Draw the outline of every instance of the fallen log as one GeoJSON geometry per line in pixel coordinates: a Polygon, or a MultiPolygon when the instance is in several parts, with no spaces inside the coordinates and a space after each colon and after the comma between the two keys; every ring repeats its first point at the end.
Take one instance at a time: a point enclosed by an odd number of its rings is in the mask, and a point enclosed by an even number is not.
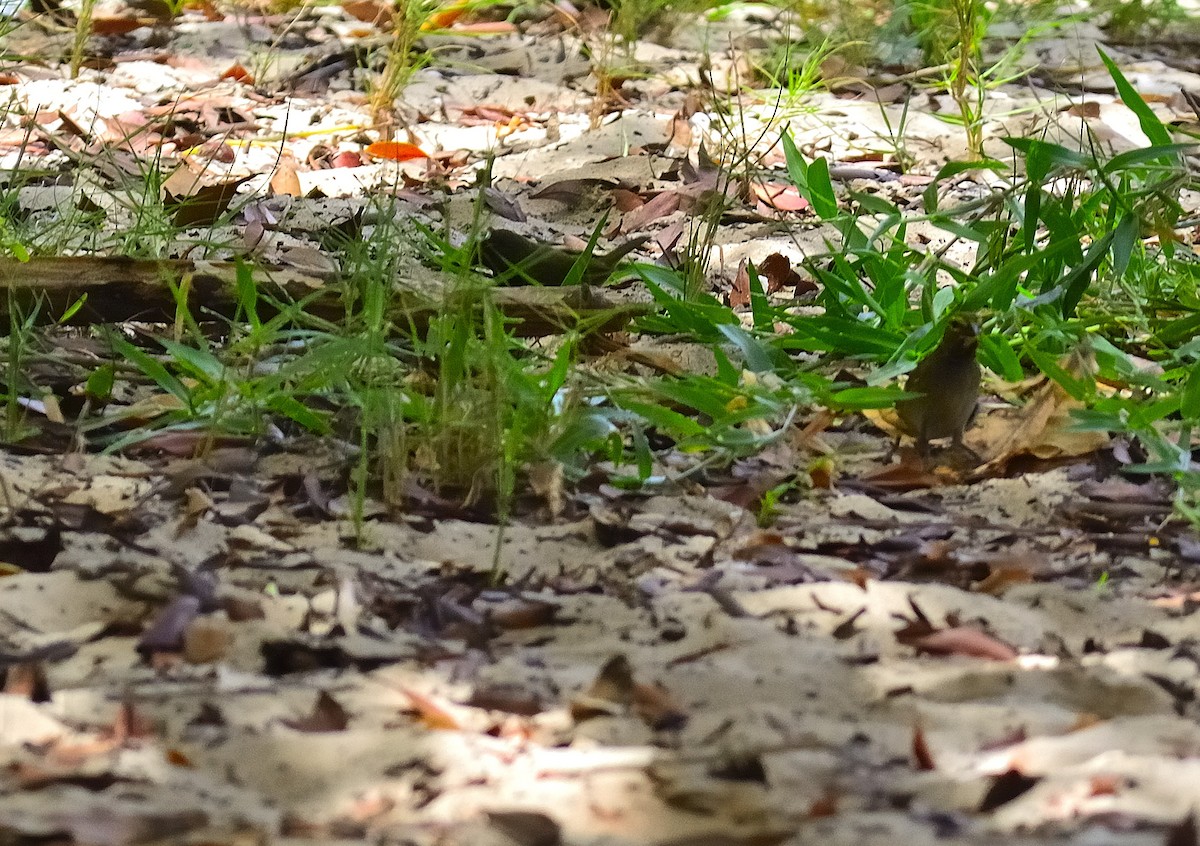
{"type": "MultiPolygon", "coordinates": [[[[25,262],[0,257],[0,332],[4,331],[11,308],[23,315],[34,313],[37,324],[55,323],[82,301],[65,322],[71,326],[132,321],[173,322],[180,301],[200,320],[204,313],[233,320],[238,312],[237,263],[94,256],[36,258],[25,262]]],[[[576,328],[593,332],[612,332],[624,327],[635,316],[649,312],[648,304],[610,302],[602,292],[588,286],[550,287],[533,286],[481,288],[455,287],[439,295],[397,286],[387,314],[399,333],[423,329],[433,317],[447,309],[480,307],[485,298],[513,324],[513,333],[527,337],[555,334],[576,328]]],[[[266,318],[293,304],[302,304],[304,313],[338,323],[346,317],[345,293],[332,274],[320,275],[287,268],[253,266],[260,316],[266,318]]]]}

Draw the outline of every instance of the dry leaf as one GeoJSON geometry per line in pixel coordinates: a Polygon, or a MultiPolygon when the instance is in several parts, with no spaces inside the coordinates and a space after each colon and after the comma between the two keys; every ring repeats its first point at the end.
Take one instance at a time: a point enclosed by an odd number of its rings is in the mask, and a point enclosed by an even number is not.
{"type": "Polygon", "coordinates": [[[932,756],[923,728],[919,724],[914,727],[912,739],[912,750],[916,768],[923,771],[932,771],[937,769],[936,764],[932,756]]]}
{"type": "Polygon", "coordinates": [[[438,702],[432,697],[415,690],[403,688],[403,693],[408,697],[413,708],[417,713],[419,720],[428,728],[435,730],[461,730],[463,725],[456,715],[446,706],[438,702]]]}
{"type": "Polygon", "coordinates": [[[374,158],[400,162],[430,157],[416,145],[407,142],[387,141],[379,141],[370,144],[364,149],[365,153],[374,158]]]}
{"type": "Polygon", "coordinates": [[[343,0],[342,7],[344,11],[354,19],[384,28],[392,26],[394,11],[392,5],[381,0],[343,0]]]}
{"type": "Polygon", "coordinates": [[[632,666],[624,655],[615,655],[607,661],[590,687],[571,701],[570,712],[573,719],[578,723],[597,716],[610,716],[619,714],[626,710],[632,702],[634,690],[632,666]]]}
{"type": "Polygon", "coordinates": [[[528,811],[488,811],[487,816],[493,827],[518,846],[559,846],[562,841],[561,828],[553,819],[543,813],[528,811]]]}
{"type": "Polygon", "coordinates": [[[742,308],[748,306],[751,301],[750,279],[746,261],[744,260],[740,263],[727,296],[727,303],[730,308],[742,308]]]}
{"type": "Polygon", "coordinates": [[[921,652],[938,655],[961,655],[1000,661],[1009,661],[1015,659],[1018,655],[1017,651],[1009,645],[979,630],[966,626],[958,626],[935,631],[925,636],[913,639],[909,642],[921,652]]]}
{"type": "MultiPolygon", "coordinates": [[[[1098,431],[1073,431],[1070,411],[1083,406],[1053,380],[1047,379],[1022,410],[1020,415],[1008,421],[996,444],[988,450],[989,460],[971,472],[969,479],[976,480],[1004,474],[1009,463],[1018,456],[1029,455],[1044,459],[1090,454],[1109,442],[1108,434],[1098,431]]],[[[1090,378],[1096,371],[1090,350],[1082,347],[1072,353],[1060,364],[1076,379],[1090,378]]]]}
{"type": "Polygon", "coordinates": [[[1040,779],[1024,775],[1016,770],[1011,770],[995,778],[991,786],[985,794],[978,809],[980,813],[987,813],[1017,798],[1037,784],[1040,779]]]}
{"type": "Polygon", "coordinates": [[[283,724],[297,731],[307,733],[314,733],[337,732],[346,730],[349,724],[349,714],[328,692],[322,691],[318,696],[311,713],[307,716],[295,719],[283,720],[283,724]]]}
{"type": "Polygon", "coordinates": [[[281,157],[269,183],[272,190],[276,195],[285,195],[295,197],[302,197],[303,193],[297,171],[297,162],[291,154],[286,154],[281,157]]]}
{"type": "Polygon", "coordinates": [[[634,713],[648,726],[656,731],[681,729],[688,722],[688,716],[681,706],[676,703],[661,685],[635,684],[632,691],[632,705],[634,713]]]}
{"type": "Polygon", "coordinates": [[[252,177],[247,176],[213,185],[202,185],[198,176],[183,166],[174,172],[163,185],[165,193],[164,206],[175,209],[172,220],[178,227],[211,226],[226,212],[237,193],[237,188],[252,177]]]}

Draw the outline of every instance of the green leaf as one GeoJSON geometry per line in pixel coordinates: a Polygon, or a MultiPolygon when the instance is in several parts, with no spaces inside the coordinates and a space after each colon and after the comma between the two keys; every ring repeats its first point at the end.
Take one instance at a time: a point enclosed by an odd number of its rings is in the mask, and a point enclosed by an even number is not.
{"type": "Polygon", "coordinates": [[[76,299],[63,313],[58,319],[59,324],[65,324],[86,304],[88,296],[86,292],[76,299]]]}
{"type": "Polygon", "coordinates": [[[895,387],[854,387],[835,392],[828,399],[829,405],[840,410],[856,410],[894,407],[897,401],[907,396],[915,396],[895,387]]]}
{"type": "Polygon", "coordinates": [[[823,157],[819,157],[810,163],[805,160],[788,133],[782,133],[781,139],[789,176],[802,197],[808,201],[816,214],[824,220],[831,220],[838,217],[838,209],[836,196],[829,175],[828,163],[823,157]]]}
{"type": "Polygon", "coordinates": [[[1096,45],[1100,56],[1114,82],[1119,96],[1123,103],[1133,111],[1138,119],[1140,127],[1153,146],[1160,147],[1169,147],[1173,143],[1170,133],[1144,100],[1131,85],[1118,67],[1101,47],[1096,45]]]}
{"type": "Polygon", "coordinates": [[[1041,372],[1058,384],[1074,399],[1078,401],[1086,401],[1094,389],[1094,382],[1078,379],[1060,366],[1055,355],[1038,350],[1029,348],[1026,352],[1041,372]]]}
{"type": "Polygon", "coordinates": [[[637,414],[650,425],[665,433],[678,437],[698,437],[707,434],[707,428],[691,418],[662,406],[636,400],[620,399],[619,403],[620,407],[637,414]]]}
{"type": "Polygon", "coordinates": [[[237,302],[240,313],[253,329],[257,330],[262,326],[257,310],[258,290],[253,278],[253,270],[250,265],[239,259],[236,266],[235,289],[237,302]]]}
{"type": "Polygon", "coordinates": [[[107,363],[96,368],[88,377],[85,388],[87,395],[92,398],[105,403],[111,398],[115,382],[115,364],[107,363]]]}
{"type": "Polygon", "coordinates": [[[191,394],[183,384],[165,368],[161,362],[119,336],[109,329],[108,334],[110,343],[117,352],[145,374],[161,389],[174,396],[188,407],[192,406],[191,394]]]}
{"type": "Polygon", "coordinates": [[[312,432],[319,434],[325,434],[329,432],[329,427],[326,420],[293,397],[286,394],[275,394],[267,401],[266,406],[269,410],[288,418],[312,432]]]}
{"type": "Polygon", "coordinates": [[[1085,255],[1083,262],[1071,270],[1061,282],[1063,290],[1061,307],[1063,316],[1068,318],[1073,315],[1076,307],[1091,284],[1093,275],[1108,253],[1116,234],[1114,230],[1092,244],[1085,255]]]}
{"type": "Polygon", "coordinates": [[[1131,211],[1127,211],[1122,217],[1113,233],[1112,250],[1112,266],[1114,274],[1118,278],[1122,277],[1128,267],[1134,247],[1138,243],[1140,231],[1140,221],[1138,215],[1131,211]]]}
{"type": "Polygon", "coordinates": [[[773,328],[774,320],[774,311],[771,307],[754,263],[748,263],[746,267],[749,279],[751,312],[754,328],[760,331],[769,331],[773,328]]]}
{"type": "Polygon", "coordinates": [[[988,333],[979,337],[980,356],[985,366],[1009,382],[1017,382],[1024,378],[1024,372],[1019,360],[1007,339],[996,333],[988,333]]]}
{"type": "Polygon", "coordinates": [[[1026,156],[1027,175],[1032,182],[1041,183],[1048,174],[1051,167],[1060,167],[1076,169],[1086,169],[1094,163],[1092,159],[1064,146],[1032,138],[1004,137],[1003,141],[1026,156]],[[1029,160],[1033,159],[1032,170],[1029,160]]]}
{"type": "Polygon", "coordinates": [[[746,368],[753,372],[758,373],[776,370],[775,352],[759,341],[739,326],[731,325],[722,325],[717,328],[742,354],[746,368]]]}
{"type": "Polygon", "coordinates": [[[1191,369],[1180,395],[1180,413],[1186,420],[1200,420],[1200,361],[1191,369]]]}
{"type": "Polygon", "coordinates": [[[216,384],[225,380],[226,368],[223,363],[208,351],[189,346],[165,339],[160,339],[160,343],[171,357],[185,369],[198,378],[211,384],[216,384]]]}

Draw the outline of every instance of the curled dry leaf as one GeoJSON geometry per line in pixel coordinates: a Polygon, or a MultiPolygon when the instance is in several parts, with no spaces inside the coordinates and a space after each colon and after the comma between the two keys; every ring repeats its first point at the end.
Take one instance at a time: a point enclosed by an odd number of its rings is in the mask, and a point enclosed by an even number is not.
{"type": "Polygon", "coordinates": [[[254,85],[255,80],[253,75],[243,66],[236,62],[222,73],[220,78],[224,80],[228,79],[248,85],[254,85]]]}
{"type": "Polygon", "coordinates": [[[798,190],[794,185],[783,183],[754,183],[751,187],[751,191],[757,200],[770,208],[781,211],[802,211],[809,207],[808,201],[800,195],[798,190]]]}
{"type": "Polygon", "coordinates": [[[253,177],[247,176],[212,184],[204,184],[201,177],[185,165],[177,169],[163,184],[164,206],[174,209],[173,222],[180,227],[202,227],[212,225],[226,212],[237,193],[237,188],[253,177]]]}
{"type": "Polygon", "coordinates": [[[957,626],[935,631],[927,635],[913,639],[911,643],[918,651],[936,655],[961,655],[999,661],[1013,661],[1018,655],[1017,651],[1011,646],[979,630],[966,626],[957,626]]]}
{"type": "Polygon", "coordinates": [[[912,752],[917,769],[924,771],[932,771],[937,769],[936,763],[928,746],[927,739],[922,726],[918,725],[914,726],[912,741],[912,752]]]}
{"type": "Polygon", "coordinates": [[[732,309],[743,308],[749,305],[751,301],[751,294],[750,279],[746,261],[744,259],[740,264],[731,285],[727,298],[727,303],[732,309]]]}

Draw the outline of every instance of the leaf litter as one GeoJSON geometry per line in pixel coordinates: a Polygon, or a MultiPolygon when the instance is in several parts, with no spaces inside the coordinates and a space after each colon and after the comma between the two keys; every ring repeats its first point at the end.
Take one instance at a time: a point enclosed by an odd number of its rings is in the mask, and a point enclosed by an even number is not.
{"type": "MultiPolygon", "coordinates": [[[[1195,724],[1194,539],[1164,527],[1170,492],[1107,477],[1097,453],[1107,442],[1065,429],[1067,399],[1047,382],[1016,416],[989,409],[967,439],[990,461],[973,474],[889,461],[877,431],[822,421],[799,444],[736,463],[726,475],[650,498],[610,488],[540,488],[553,519],[519,517],[502,530],[429,491],[407,515],[371,502],[362,538],[352,538],[338,480],[242,443],[193,459],[207,434],[168,433],[146,441],[137,459],[65,451],[47,418],[44,449],[7,450],[0,465],[4,578],[0,579],[1,834],[7,842],[284,842],[288,839],[429,843],[783,843],[1192,842],[1200,733],[1195,724]],[[776,503],[769,531],[756,525],[767,493],[804,466],[816,485],[799,503],[776,503]],[[815,441],[848,456],[835,475],[808,461],[815,441]]],[[[362,100],[351,95],[355,31],[335,15],[296,17],[297,49],[279,48],[279,78],[246,70],[273,21],[266,16],[237,27],[209,9],[164,53],[137,59],[158,36],[129,8],[93,24],[108,46],[92,60],[105,74],[77,82],[35,66],[13,68],[15,107],[33,126],[0,137],[0,153],[75,168],[74,180],[17,195],[65,254],[116,248],[130,206],[88,199],[130,190],[149,152],[180,161],[162,196],[175,225],[206,230],[205,260],[235,259],[245,243],[285,265],[328,275],[323,237],[334,220],[363,225],[364,191],[392,188],[406,217],[461,228],[467,203],[428,203],[430,184],[471,185],[454,156],[496,150],[493,210],[552,245],[585,242],[610,203],[622,211],[606,238],[656,227],[658,248],[670,249],[708,194],[741,195],[702,159],[653,165],[672,144],[695,149],[693,107],[662,81],[627,81],[644,103],[592,125],[580,80],[590,71],[572,34],[444,38],[482,71],[461,74],[449,99],[437,69],[415,76],[401,107],[420,117],[419,143],[374,137],[362,100]],[[86,237],[62,224],[83,210],[101,220],[86,237]],[[221,43],[220,60],[196,61],[184,48],[221,43]],[[294,97],[261,93],[286,78],[294,97]],[[307,62],[312,46],[337,49],[307,62]]],[[[722,228],[714,252],[731,305],[752,302],[742,260],[752,257],[772,289],[802,294],[809,283],[791,269],[805,251],[772,223],[804,206],[783,185],[763,180],[722,228]]],[[[829,95],[792,122],[798,143],[843,162],[870,161],[849,139],[881,137],[878,105],[829,95]]],[[[1044,73],[1112,90],[1067,37],[1042,48],[1044,73]]],[[[1100,108],[1067,116],[1111,123],[1110,142],[1131,148],[1143,143],[1121,104],[1102,92],[1100,108]]],[[[936,159],[956,155],[957,133],[921,111],[908,129],[936,159]]],[[[836,175],[901,197],[923,185],[862,166],[836,175]]],[[[681,47],[659,59],[663,77],[700,78],[699,54],[681,47]]],[[[342,7],[373,38],[387,19],[377,4],[342,7]]],[[[50,35],[29,28],[16,34],[26,53],[44,51],[50,35]]],[[[156,257],[191,258],[195,240],[162,243],[156,257]]],[[[748,135],[771,116],[748,105],[748,135]]],[[[724,55],[714,70],[731,80],[737,57],[724,55]]]]}

